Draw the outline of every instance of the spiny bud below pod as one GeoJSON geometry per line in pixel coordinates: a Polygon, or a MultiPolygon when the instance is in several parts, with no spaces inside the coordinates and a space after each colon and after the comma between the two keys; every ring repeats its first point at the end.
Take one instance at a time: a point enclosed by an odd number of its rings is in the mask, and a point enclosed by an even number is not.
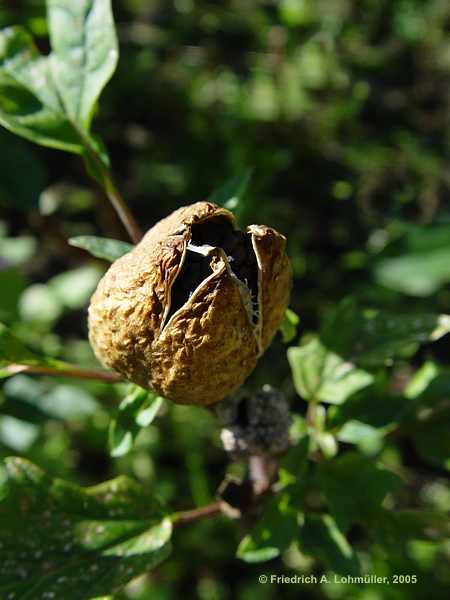
{"type": "Polygon", "coordinates": [[[252,456],[267,456],[276,455],[286,451],[289,446],[289,429],[291,421],[289,406],[283,392],[266,385],[261,390],[253,394],[240,393],[216,405],[215,411],[220,423],[224,426],[221,432],[221,440],[225,450],[233,456],[237,457],[252,456]]]}
{"type": "Polygon", "coordinates": [[[177,210],[151,228],[134,249],[113,263],[100,282],[89,307],[89,333],[91,345],[100,361],[132,381],[178,403],[207,405],[219,401],[239,388],[254,368],[258,358],[268,347],[280,323],[288,302],[291,282],[289,264],[285,251],[285,238],[273,229],[260,225],[250,225],[244,232],[237,229],[233,214],[209,202],[200,202],[177,210]]]}

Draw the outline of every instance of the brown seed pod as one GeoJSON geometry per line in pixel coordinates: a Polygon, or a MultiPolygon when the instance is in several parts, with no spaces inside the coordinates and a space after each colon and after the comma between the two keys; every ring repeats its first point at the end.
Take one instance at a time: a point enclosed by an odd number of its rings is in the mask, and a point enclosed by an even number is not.
{"type": "Polygon", "coordinates": [[[89,306],[89,338],[96,355],[103,364],[119,372],[127,379],[179,403],[206,405],[214,403],[237,390],[255,367],[258,358],[268,347],[280,323],[288,303],[291,281],[289,262],[285,252],[285,238],[273,229],[259,225],[250,225],[244,232],[237,229],[233,214],[209,202],[199,202],[177,210],[151,228],[134,249],[113,263],[99,284],[89,306]]]}

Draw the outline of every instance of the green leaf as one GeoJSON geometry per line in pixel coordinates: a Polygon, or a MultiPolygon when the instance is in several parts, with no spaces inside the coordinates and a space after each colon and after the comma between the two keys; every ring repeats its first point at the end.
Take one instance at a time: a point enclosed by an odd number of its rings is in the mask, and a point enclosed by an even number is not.
{"type": "Polygon", "coordinates": [[[350,362],[346,361],[336,354],[327,350],[322,344],[318,338],[314,338],[306,344],[298,347],[292,347],[288,349],[288,359],[290,364],[297,393],[307,401],[320,401],[335,404],[341,404],[346,401],[349,396],[373,382],[373,376],[368,372],[358,369],[350,362]]]}
{"type": "Polygon", "coordinates": [[[284,343],[289,343],[295,338],[297,334],[297,330],[300,318],[295,312],[288,308],[284,313],[282,322],[280,326],[280,330],[282,335],[282,339],[284,343]]]}
{"type": "Polygon", "coordinates": [[[6,461],[8,475],[6,494],[0,505],[0,594],[3,599],[32,600],[39,598],[63,598],[67,600],[84,600],[113,593],[135,577],[147,572],[167,557],[170,551],[171,521],[163,516],[159,505],[140,485],[124,476],[93,487],[85,488],[57,479],[52,479],[36,466],[20,458],[11,458],[6,461]]]}
{"type": "Polygon", "coordinates": [[[289,497],[287,493],[283,493],[280,495],[270,499],[265,508],[262,516],[257,525],[249,535],[245,536],[239,545],[237,552],[237,557],[249,563],[262,562],[272,559],[276,557],[289,546],[296,536],[298,531],[298,511],[294,509],[290,506],[289,497]]]}
{"type": "Polygon", "coordinates": [[[319,559],[331,570],[342,575],[357,575],[360,571],[358,560],[351,547],[334,520],[330,515],[307,515],[300,531],[298,541],[300,549],[306,554],[319,559]]]}
{"type": "Polygon", "coordinates": [[[395,314],[377,310],[361,309],[353,298],[349,298],[342,301],[325,321],[321,334],[322,343],[332,351],[349,360],[359,365],[371,367],[392,363],[396,357],[409,357],[415,353],[419,344],[434,341],[447,334],[450,330],[450,316],[425,313],[417,314],[395,314]]]}
{"type": "Polygon", "coordinates": [[[112,419],[109,430],[109,442],[110,452],[112,456],[116,457],[125,455],[132,449],[135,439],[142,428],[147,427],[153,421],[165,399],[157,395],[136,385],[131,385],[129,392],[119,406],[118,413],[115,419],[112,419]]]}
{"type": "Polygon", "coordinates": [[[370,459],[354,452],[348,452],[340,457],[321,463],[318,470],[318,480],[331,511],[340,529],[346,533],[351,524],[356,523],[365,524],[381,507],[382,502],[388,492],[392,492],[400,485],[401,481],[397,475],[377,465],[370,459]]]}
{"type": "Polygon", "coordinates": [[[51,69],[54,81],[65,110],[70,120],[80,125],[85,131],[89,131],[94,108],[102,90],[114,72],[118,61],[118,48],[110,0],[80,0],[76,2],[69,0],[47,0],[47,6],[49,29],[52,51],[50,59],[51,69]]]}
{"type": "Polygon", "coordinates": [[[69,239],[68,243],[73,246],[86,250],[93,256],[113,262],[133,249],[133,245],[128,243],[112,239],[93,236],[78,236],[69,239]]]}
{"type": "Polygon", "coordinates": [[[252,173],[252,169],[247,169],[240,174],[232,178],[226,182],[219,188],[212,193],[209,198],[209,201],[213,202],[230,210],[236,209],[239,205],[246,192],[251,179],[252,173]]]}
{"type": "Polygon", "coordinates": [[[14,133],[42,145],[77,153],[82,153],[82,143],[79,133],[64,113],[51,75],[48,57],[40,56],[30,36],[21,28],[13,27],[0,31],[0,124],[14,133]]]}

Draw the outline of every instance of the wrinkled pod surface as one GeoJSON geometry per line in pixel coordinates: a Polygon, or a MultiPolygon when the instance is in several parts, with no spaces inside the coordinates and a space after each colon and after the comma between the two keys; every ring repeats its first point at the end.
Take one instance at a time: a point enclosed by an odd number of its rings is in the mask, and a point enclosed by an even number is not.
{"type": "Polygon", "coordinates": [[[209,202],[201,202],[178,209],[156,224],[133,250],[113,263],[100,282],[91,300],[89,311],[89,338],[96,355],[102,363],[120,373],[127,379],[179,403],[205,405],[214,403],[237,390],[253,370],[259,357],[268,347],[280,323],[288,303],[291,283],[289,263],[285,250],[285,238],[272,228],[262,225],[251,225],[244,231],[237,229],[233,214],[209,202]]]}

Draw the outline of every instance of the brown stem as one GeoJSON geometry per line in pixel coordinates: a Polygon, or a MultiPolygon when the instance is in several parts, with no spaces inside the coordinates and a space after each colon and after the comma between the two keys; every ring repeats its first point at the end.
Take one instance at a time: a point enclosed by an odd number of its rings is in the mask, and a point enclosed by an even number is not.
{"type": "Polygon", "coordinates": [[[222,501],[218,501],[198,508],[177,512],[172,515],[172,521],[174,526],[177,526],[192,522],[206,517],[210,517],[218,514],[222,512],[222,501]]]}
{"type": "Polygon", "coordinates": [[[118,215],[133,242],[137,243],[143,238],[143,233],[127,206],[124,200],[116,186],[110,174],[106,172],[105,177],[105,191],[111,203],[118,215]]]}
{"type": "Polygon", "coordinates": [[[19,364],[11,364],[4,369],[12,375],[14,374],[21,373],[67,377],[71,377],[90,380],[98,380],[113,383],[123,381],[122,377],[115,373],[98,369],[81,368],[79,367],[58,368],[34,366],[19,364]]]}
{"type": "MultiPolygon", "coordinates": [[[[102,185],[105,192],[112,205],[133,242],[137,243],[143,238],[143,232],[132,214],[114,182],[112,175],[108,167],[99,155],[97,150],[87,135],[74,123],[73,125],[77,130],[83,142],[84,148],[87,154],[95,165],[101,175],[102,185]]],[[[97,183],[99,180],[96,177],[97,183]]]]}
{"type": "Polygon", "coordinates": [[[278,464],[274,459],[255,455],[256,456],[250,456],[249,461],[249,476],[252,483],[255,496],[261,495],[269,489],[278,464]]]}

